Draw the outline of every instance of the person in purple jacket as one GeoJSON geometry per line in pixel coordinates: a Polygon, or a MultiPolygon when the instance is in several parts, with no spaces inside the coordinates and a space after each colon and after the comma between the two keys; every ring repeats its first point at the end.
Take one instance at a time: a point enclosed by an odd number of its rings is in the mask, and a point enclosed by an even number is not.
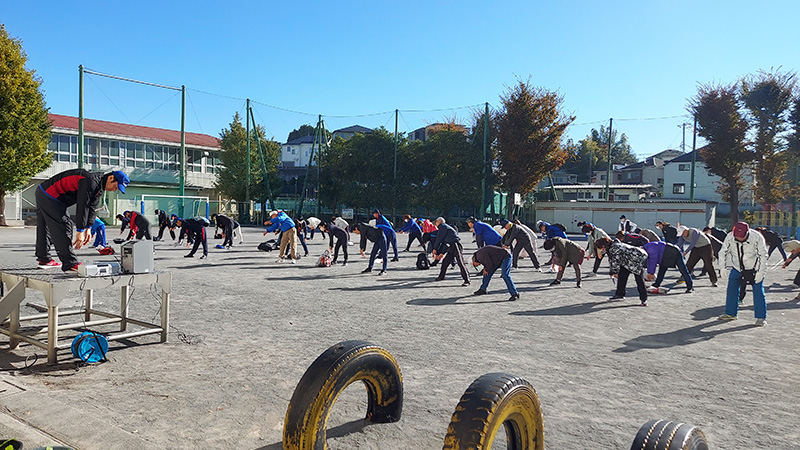
{"type": "Polygon", "coordinates": [[[664,278],[666,272],[668,268],[677,267],[686,282],[686,293],[693,293],[693,282],[685,263],[682,253],[677,245],[661,241],[654,241],[648,243],[643,246],[648,255],[647,266],[647,280],[651,281],[655,280],[651,287],[659,288],[664,278]],[[655,271],[657,264],[659,268],[656,276],[655,271]]]}
{"type": "Polygon", "coordinates": [[[493,275],[499,267],[501,270],[501,276],[504,281],[511,296],[508,301],[517,301],[520,297],[518,291],[513,282],[510,276],[511,266],[511,254],[505,248],[494,245],[486,245],[475,252],[472,258],[472,263],[475,268],[483,264],[483,278],[481,286],[473,295],[483,295],[487,294],[488,285],[493,275]]]}

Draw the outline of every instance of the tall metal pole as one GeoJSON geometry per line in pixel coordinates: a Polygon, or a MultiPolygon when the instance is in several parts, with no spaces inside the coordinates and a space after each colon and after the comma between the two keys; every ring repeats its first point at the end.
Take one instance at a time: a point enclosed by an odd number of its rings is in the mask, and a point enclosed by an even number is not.
{"type": "Polygon", "coordinates": [[[484,220],[486,213],[486,190],[487,164],[487,150],[488,144],[489,124],[488,120],[489,106],[487,101],[485,104],[484,124],[483,143],[483,157],[481,191],[481,214],[479,218],[480,220],[484,220]]]}
{"type": "MultiPolygon", "coordinates": [[[[186,92],[185,85],[181,85],[182,98],[181,102],[181,135],[180,158],[179,192],[179,196],[183,197],[185,194],[186,160],[185,135],[185,106],[186,92]]],[[[181,198],[179,202],[179,211],[180,217],[184,217],[184,203],[183,198],[181,198]]]]}
{"type": "Polygon", "coordinates": [[[685,153],[686,148],[685,145],[685,126],[687,125],[685,122],[681,124],[682,132],[682,138],[681,151],[685,153]]]}
{"type": "Polygon", "coordinates": [[[395,111],[395,119],[394,142],[394,155],[393,176],[393,180],[392,187],[393,191],[392,206],[393,204],[392,220],[397,223],[396,207],[397,201],[397,160],[398,138],[398,129],[399,111],[397,108],[395,111]]]}
{"type": "Polygon", "coordinates": [[[248,97],[246,100],[246,195],[245,199],[246,207],[245,217],[247,222],[250,223],[250,200],[251,166],[251,149],[250,116],[250,100],[248,97]]]}
{"type": "Polygon", "coordinates": [[[84,158],[84,69],[83,65],[79,65],[79,120],[78,151],[78,167],[79,169],[83,168],[84,158]]]}
{"type": "Polygon", "coordinates": [[[327,148],[327,138],[325,135],[325,127],[320,115],[319,114],[320,128],[318,149],[317,156],[317,193],[316,212],[315,210],[316,217],[320,217],[321,199],[321,165],[322,149],[323,139],[325,143],[327,148]]]}
{"type": "Polygon", "coordinates": [[[304,204],[305,197],[305,193],[307,186],[308,178],[310,171],[310,166],[314,156],[314,152],[317,141],[317,135],[319,135],[321,126],[321,115],[319,115],[318,122],[316,130],[315,138],[312,144],[309,157],[307,162],[306,173],[304,180],[303,187],[299,204],[298,209],[294,214],[299,217],[302,213],[304,204]]]}
{"type": "Polygon", "coordinates": [[[613,135],[612,131],[613,127],[613,118],[609,118],[609,134],[608,153],[607,172],[606,176],[605,197],[606,201],[609,201],[610,189],[611,165],[611,161],[613,141],[613,135]]]}
{"type": "Polygon", "coordinates": [[[697,134],[696,132],[697,118],[695,115],[694,120],[693,130],[692,151],[692,157],[690,179],[690,201],[695,201],[695,176],[696,154],[696,138],[697,134]]]}
{"type": "Polygon", "coordinates": [[[249,118],[252,122],[254,132],[256,136],[256,145],[257,151],[260,157],[264,183],[268,201],[271,210],[275,210],[275,207],[268,176],[267,168],[265,162],[265,157],[260,145],[261,135],[256,124],[252,110],[248,109],[249,118]]]}

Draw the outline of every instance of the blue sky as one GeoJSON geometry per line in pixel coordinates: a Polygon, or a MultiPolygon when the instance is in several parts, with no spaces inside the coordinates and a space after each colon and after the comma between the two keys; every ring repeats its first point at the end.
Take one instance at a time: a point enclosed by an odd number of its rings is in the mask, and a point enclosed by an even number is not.
{"type": "MultiPolygon", "coordinates": [[[[469,122],[476,105],[500,106],[500,96],[520,78],[563,95],[565,111],[577,117],[567,136],[577,140],[614,117],[614,128],[627,134],[634,152],[641,157],[680,146],[686,105],[701,83],[732,82],[749,73],[781,67],[785,71],[800,70],[800,2],[795,0],[735,1],[556,1],[456,2],[404,1],[275,2],[269,1],[228,3],[204,1],[77,2],[0,0],[0,20],[12,36],[22,39],[31,67],[42,79],[47,103],[54,114],[78,115],[78,65],[100,72],[174,86],[188,86],[186,130],[218,136],[237,110],[243,114],[245,97],[253,98],[256,120],[281,142],[290,131],[322,115],[329,130],[357,124],[394,130],[394,109],[400,109],[399,131],[404,132],[452,117],[469,122]]],[[[140,86],[91,75],[85,81],[85,113],[88,118],[180,129],[180,96],[173,91],[140,86]]],[[[687,146],[691,146],[691,130],[687,128],[687,146]]]]}

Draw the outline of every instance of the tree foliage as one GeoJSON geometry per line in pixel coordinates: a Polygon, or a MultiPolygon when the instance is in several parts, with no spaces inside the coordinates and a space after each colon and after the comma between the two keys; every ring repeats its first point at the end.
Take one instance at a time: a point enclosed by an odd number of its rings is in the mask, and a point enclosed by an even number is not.
{"type": "Polygon", "coordinates": [[[478,149],[470,143],[462,130],[452,128],[441,130],[431,135],[427,141],[419,147],[420,160],[417,165],[420,176],[407,180],[408,189],[414,193],[419,205],[441,214],[445,214],[455,206],[471,210],[480,205],[481,170],[482,164],[482,147],[478,149]]]}
{"type": "Polygon", "coordinates": [[[756,198],[763,203],[768,204],[777,203],[784,199],[786,184],[778,181],[786,172],[787,164],[786,155],[781,152],[785,149],[784,133],[787,129],[787,123],[791,109],[793,89],[796,83],[795,73],[782,73],[778,71],[771,73],[761,71],[757,74],[745,77],[741,84],[741,100],[748,113],[747,119],[755,134],[753,143],[756,165],[756,198]]]}
{"type": "MultiPolygon", "coordinates": [[[[224,166],[218,171],[215,185],[223,196],[240,201],[246,201],[247,157],[247,131],[237,111],[228,128],[222,130],[220,134],[220,146],[222,150],[220,158],[224,166]]],[[[259,126],[257,130],[251,130],[250,165],[250,199],[260,202],[267,201],[267,191],[264,181],[264,175],[256,141],[258,137],[265,160],[273,200],[279,194],[282,184],[277,174],[277,167],[280,160],[281,149],[279,144],[273,140],[266,140],[263,127],[259,126]]]]}
{"type": "MultiPolygon", "coordinates": [[[[510,198],[514,198],[515,193],[527,194],[552,170],[558,169],[567,159],[569,155],[561,144],[562,134],[575,117],[564,115],[562,111],[563,97],[554,92],[530,86],[529,82],[520,81],[501,97],[502,106],[496,117],[498,134],[497,147],[499,166],[499,180],[502,186],[508,190],[510,198]]],[[[509,216],[513,213],[509,208],[509,216]]]]}
{"type": "Polygon", "coordinates": [[[708,141],[708,145],[701,149],[700,153],[710,173],[722,177],[723,189],[731,205],[731,223],[738,222],[739,191],[742,184],[742,168],[753,159],[753,154],[746,149],[745,140],[748,126],[738,107],[738,93],[735,85],[700,85],[696,96],[690,100],[689,110],[697,119],[697,133],[708,141]]]}
{"type": "Polygon", "coordinates": [[[27,56],[24,51],[20,40],[9,36],[4,26],[0,25],[0,226],[7,226],[4,214],[6,193],[14,191],[23,185],[34,175],[50,166],[53,159],[47,150],[50,134],[51,125],[43,95],[40,90],[41,80],[35,75],[35,71],[26,69],[27,56]]]}
{"type": "Polygon", "coordinates": [[[290,132],[287,138],[287,142],[290,142],[298,138],[305,136],[314,136],[316,132],[316,127],[306,124],[301,125],[299,129],[296,129],[290,132]]]}

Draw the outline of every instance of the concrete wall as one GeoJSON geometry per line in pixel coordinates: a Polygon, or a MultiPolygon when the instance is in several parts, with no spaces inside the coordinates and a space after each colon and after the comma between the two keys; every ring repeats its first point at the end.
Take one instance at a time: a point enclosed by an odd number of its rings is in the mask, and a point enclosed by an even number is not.
{"type": "Polygon", "coordinates": [[[655,230],[655,221],[665,221],[675,225],[679,223],[694,227],[714,226],[716,210],[716,202],[675,202],[650,201],[646,202],[540,202],[536,204],[536,219],[552,223],[556,222],[565,225],[568,231],[574,233],[581,232],[576,223],[584,221],[588,221],[602,228],[610,233],[616,232],[620,222],[619,217],[624,214],[630,220],[636,223],[639,227],[655,230]]]}

